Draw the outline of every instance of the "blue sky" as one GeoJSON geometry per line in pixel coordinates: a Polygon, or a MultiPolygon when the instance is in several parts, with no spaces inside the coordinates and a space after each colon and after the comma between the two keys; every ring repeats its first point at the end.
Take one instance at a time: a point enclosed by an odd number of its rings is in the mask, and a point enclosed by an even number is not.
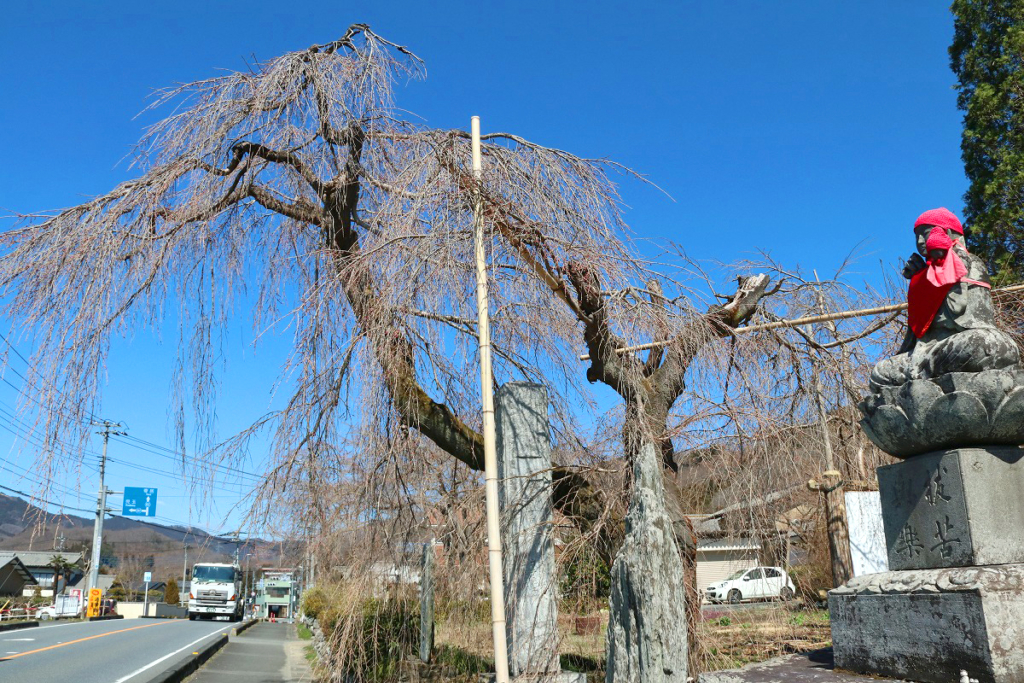
{"type": "MultiPolygon", "coordinates": [[[[64,207],[105,191],[131,175],[120,161],[152,116],[135,117],[155,88],[215,75],[219,69],[245,69],[245,59],[266,58],[337,38],[351,22],[366,22],[387,39],[407,45],[427,62],[428,78],[399,89],[398,104],[437,128],[467,127],[470,115],[481,115],[484,131],[504,130],[585,156],[612,158],[648,176],[675,199],[634,182],[623,185],[628,221],[639,238],[679,243],[695,259],[734,261],[763,248],[780,261],[829,273],[861,241],[863,277],[877,283],[880,263],[891,264],[912,250],[911,222],[922,210],[943,204],[959,214],[966,184],[960,159],[960,119],[946,50],[952,36],[952,19],[943,3],[921,0],[838,3],[773,1],[693,2],[449,2],[199,3],[59,2],[7,0],[0,34],[0,207],[17,213],[64,207]]],[[[113,345],[102,414],[128,423],[133,437],[168,445],[167,410],[173,349],[148,332],[113,345]]],[[[252,350],[251,334],[241,323],[233,330],[218,412],[222,437],[242,428],[266,410],[285,339],[252,350]]],[[[215,506],[201,513],[191,509],[184,485],[178,480],[113,464],[109,485],[159,485],[161,518],[219,528],[235,495],[218,491],[215,506]]],[[[152,469],[173,470],[168,459],[112,441],[111,457],[152,469]]],[[[67,485],[84,487],[84,497],[68,503],[89,508],[96,475],[86,468],[67,485]]],[[[14,389],[0,385],[0,402],[15,403],[14,389]]],[[[16,466],[29,467],[29,452],[17,457],[16,466]]]]}

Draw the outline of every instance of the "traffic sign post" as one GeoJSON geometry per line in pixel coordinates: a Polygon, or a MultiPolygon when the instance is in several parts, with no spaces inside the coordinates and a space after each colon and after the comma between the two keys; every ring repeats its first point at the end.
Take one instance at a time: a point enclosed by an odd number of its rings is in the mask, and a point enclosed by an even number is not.
{"type": "Polygon", "coordinates": [[[147,516],[152,517],[156,516],[157,488],[125,487],[123,498],[123,503],[122,514],[125,516],[147,516]]]}
{"type": "Polygon", "coordinates": [[[145,588],[144,597],[144,607],[143,616],[146,617],[148,616],[148,599],[149,585],[151,581],[152,576],[151,572],[145,572],[144,575],[145,588]]]}

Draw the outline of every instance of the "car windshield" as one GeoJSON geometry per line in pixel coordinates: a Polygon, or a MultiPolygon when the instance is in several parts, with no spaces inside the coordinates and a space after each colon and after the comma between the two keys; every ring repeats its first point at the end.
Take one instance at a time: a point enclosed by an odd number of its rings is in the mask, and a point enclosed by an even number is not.
{"type": "Polygon", "coordinates": [[[733,580],[738,579],[744,575],[748,570],[746,569],[741,569],[729,576],[726,580],[733,580]]]}
{"type": "Polygon", "coordinates": [[[234,582],[235,576],[235,571],[233,567],[203,566],[194,566],[192,579],[197,582],[221,582],[230,583],[234,582]]]}

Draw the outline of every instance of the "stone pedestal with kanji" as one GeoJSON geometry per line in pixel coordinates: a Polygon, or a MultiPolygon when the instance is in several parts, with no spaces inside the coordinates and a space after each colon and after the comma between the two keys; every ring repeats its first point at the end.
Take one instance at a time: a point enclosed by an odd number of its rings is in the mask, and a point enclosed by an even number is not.
{"type": "Polygon", "coordinates": [[[835,663],[838,668],[923,682],[943,683],[959,679],[960,670],[983,683],[1024,683],[1024,545],[1024,451],[1015,447],[1000,446],[951,449],[917,456],[877,470],[890,571],[856,578],[829,594],[835,663]]]}

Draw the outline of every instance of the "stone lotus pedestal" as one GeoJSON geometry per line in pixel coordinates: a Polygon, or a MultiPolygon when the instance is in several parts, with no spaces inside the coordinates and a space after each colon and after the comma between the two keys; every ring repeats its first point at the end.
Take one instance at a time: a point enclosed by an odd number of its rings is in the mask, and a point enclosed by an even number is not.
{"type": "Polygon", "coordinates": [[[917,456],[878,470],[889,565],[893,571],[856,578],[829,594],[835,663],[838,668],[931,683],[958,681],[961,669],[982,683],[1024,683],[1024,461],[1021,449],[1003,446],[989,448],[959,448],[917,456]]]}

